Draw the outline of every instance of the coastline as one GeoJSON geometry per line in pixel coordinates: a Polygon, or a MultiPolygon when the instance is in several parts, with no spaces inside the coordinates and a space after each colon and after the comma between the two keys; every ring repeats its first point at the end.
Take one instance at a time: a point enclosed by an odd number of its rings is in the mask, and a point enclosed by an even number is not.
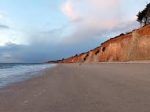
{"type": "MultiPolygon", "coordinates": [[[[48,70],[50,70],[58,66],[56,65],[58,64],[48,64],[51,66],[44,68],[40,69],[42,68],[38,69],[29,71],[31,72],[21,73],[20,72],[16,74],[18,74],[20,73],[20,75],[24,78],[22,78],[18,80],[12,80],[12,82],[8,82],[8,83],[2,86],[1,84],[0,89],[1,92],[1,89],[9,88],[20,84],[23,83],[25,83],[27,81],[40,77],[44,74],[42,73],[48,70]]],[[[18,79],[17,76],[16,79],[18,79]]],[[[23,71],[25,71],[24,69],[23,71]]]]}
{"type": "Polygon", "coordinates": [[[150,111],[150,103],[149,105],[150,100],[149,96],[150,92],[149,87],[150,89],[150,77],[149,73],[150,63],[144,64],[146,63],[123,63],[117,64],[107,63],[100,64],[96,63],[86,64],[60,64],[53,68],[45,70],[40,73],[43,74],[28,80],[14,84],[10,86],[0,89],[0,112],[61,112],[96,112],[103,111],[114,112],[112,111],[119,112],[133,112],[150,111]]]}

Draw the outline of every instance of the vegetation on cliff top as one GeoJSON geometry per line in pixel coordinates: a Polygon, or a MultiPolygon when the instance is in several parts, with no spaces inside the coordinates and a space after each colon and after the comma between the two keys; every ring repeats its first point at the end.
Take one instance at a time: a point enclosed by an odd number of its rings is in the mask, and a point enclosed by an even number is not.
{"type": "Polygon", "coordinates": [[[141,26],[146,26],[144,25],[150,24],[150,3],[148,4],[147,4],[145,8],[137,14],[137,21],[140,22],[141,26]]]}

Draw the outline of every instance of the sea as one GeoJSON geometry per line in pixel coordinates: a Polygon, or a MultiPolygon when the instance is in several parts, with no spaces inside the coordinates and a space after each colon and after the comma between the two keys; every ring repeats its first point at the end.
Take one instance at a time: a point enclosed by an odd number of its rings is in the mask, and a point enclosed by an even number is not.
{"type": "Polygon", "coordinates": [[[39,72],[46,69],[55,67],[57,65],[53,64],[45,64],[29,63],[31,64],[27,63],[0,63],[0,88],[2,88],[6,86],[10,85],[14,83],[19,82],[30,79],[31,78],[35,77],[39,75],[41,75],[37,73],[39,72]]]}

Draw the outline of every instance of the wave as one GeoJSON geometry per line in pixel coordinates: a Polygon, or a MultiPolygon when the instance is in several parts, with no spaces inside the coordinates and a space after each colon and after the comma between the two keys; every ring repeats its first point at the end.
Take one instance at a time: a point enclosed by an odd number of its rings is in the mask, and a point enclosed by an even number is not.
{"type": "Polygon", "coordinates": [[[35,76],[40,75],[37,72],[41,71],[48,68],[51,68],[57,65],[51,64],[0,64],[0,88],[4,87],[5,86],[9,85],[13,83],[18,82],[25,80],[26,80],[35,76]]]}

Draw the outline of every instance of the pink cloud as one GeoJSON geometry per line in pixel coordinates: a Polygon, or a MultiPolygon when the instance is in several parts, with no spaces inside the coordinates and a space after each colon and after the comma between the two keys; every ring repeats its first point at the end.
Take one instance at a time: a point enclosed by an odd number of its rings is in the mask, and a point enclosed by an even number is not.
{"type": "Polygon", "coordinates": [[[71,21],[77,20],[79,17],[75,9],[74,10],[73,2],[69,0],[67,0],[62,6],[61,8],[63,12],[66,16],[68,16],[71,21]]]}
{"type": "Polygon", "coordinates": [[[123,23],[128,24],[128,22],[135,21],[135,16],[133,17],[124,16],[123,14],[123,10],[121,6],[123,5],[122,2],[122,0],[87,0],[66,0],[62,7],[63,7],[62,10],[63,12],[68,18],[72,20],[76,20],[77,18],[81,18],[81,21],[75,22],[73,21],[74,33],[73,33],[66,38],[65,39],[64,41],[71,44],[72,43],[78,42],[86,39],[89,40],[96,40],[100,38],[103,33],[106,33],[103,31],[108,31],[108,30],[112,31],[112,28],[113,29],[119,26],[120,30],[121,29],[121,25],[123,27],[126,26],[121,24],[123,23]],[[101,35],[98,35],[99,34],[101,35]]]}

